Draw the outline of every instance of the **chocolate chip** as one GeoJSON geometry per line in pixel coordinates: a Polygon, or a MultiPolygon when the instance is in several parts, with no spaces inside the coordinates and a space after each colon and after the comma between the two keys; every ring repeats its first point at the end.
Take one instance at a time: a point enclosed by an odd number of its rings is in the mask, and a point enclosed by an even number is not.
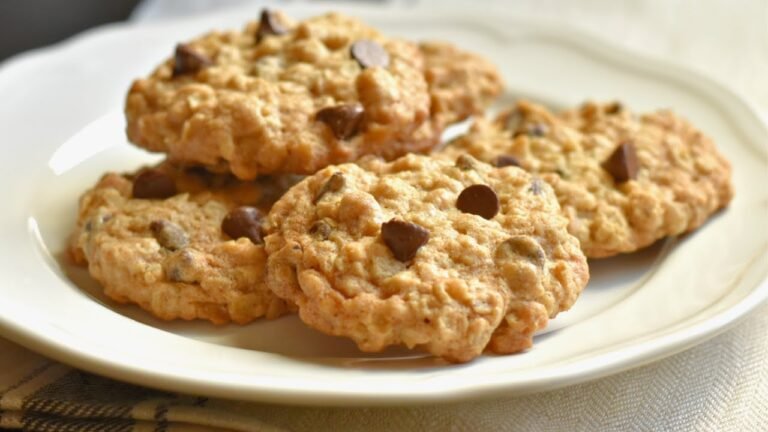
{"type": "Polygon", "coordinates": [[[412,260],[419,249],[429,241],[429,231],[419,225],[395,219],[389,221],[381,225],[381,235],[384,242],[393,254],[396,259],[402,262],[406,262],[412,260]]]}
{"type": "Polygon", "coordinates": [[[332,231],[331,225],[324,221],[320,220],[315,222],[310,228],[309,232],[310,234],[318,236],[324,240],[328,239],[332,231]]]}
{"type": "Polygon", "coordinates": [[[364,114],[364,110],[361,104],[344,104],[321,109],[316,114],[315,119],[327,125],[337,139],[344,140],[348,139],[356,135],[360,130],[364,114]]]}
{"type": "Polygon", "coordinates": [[[547,135],[549,128],[547,124],[541,123],[533,123],[526,126],[526,132],[529,136],[540,137],[547,135]]]}
{"type": "Polygon", "coordinates": [[[173,179],[163,172],[157,169],[147,169],[137,175],[133,182],[132,195],[134,198],[147,199],[164,199],[176,195],[177,191],[176,186],[173,179]]]}
{"type": "Polygon", "coordinates": [[[616,183],[623,183],[629,180],[636,178],[639,167],[636,151],[634,145],[630,142],[622,142],[607,160],[602,163],[602,167],[611,174],[616,183]]]}
{"type": "Polygon", "coordinates": [[[351,56],[364,68],[377,67],[387,67],[389,63],[389,55],[383,47],[374,41],[363,39],[353,43],[350,49],[351,56]]]}
{"type": "Polygon", "coordinates": [[[535,195],[539,195],[542,193],[543,189],[542,180],[538,178],[534,178],[531,183],[529,190],[531,192],[535,195]]]}
{"type": "Polygon", "coordinates": [[[529,236],[519,235],[510,238],[501,243],[497,248],[495,253],[497,259],[521,258],[529,261],[539,266],[543,266],[545,259],[545,254],[543,249],[535,239],[529,236]]]}
{"type": "Polygon", "coordinates": [[[317,203],[326,193],[331,192],[335,192],[341,190],[344,186],[346,181],[342,172],[336,172],[331,175],[329,179],[325,182],[316,195],[312,203],[317,203]]]}
{"type": "Polygon", "coordinates": [[[470,156],[465,154],[461,154],[456,158],[455,166],[462,170],[468,170],[475,169],[476,164],[476,160],[470,156]]]}
{"type": "Polygon", "coordinates": [[[84,229],[86,232],[90,232],[94,230],[94,229],[98,229],[112,218],[112,214],[100,214],[90,219],[85,223],[84,229]]]}
{"type": "Polygon", "coordinates": [[[243,206],[234,209],[222,220],[222,231],[231,238],[236,240],[242,237],[248,238],[255,244],[262,244],[261,212],[257,208],[248,206],[243,206]]]}
{"type": "Polygon", "coordinates": [[[514,166],[519,167],[521,166],[519,160],[513,156],[509,155],[500,155],[495,158],[493,163],[496,167],[500,167],[514,166]]]}
{"type": "Polygon", "coordinates": [[[175,77],[189,73],[194,73],[205,67],[212,65],[213,63],[210,58],[196,51],[187,44],[179,44],[176,46],[173,72],[172,76],[175,77]]]}
{"type": "Polygon", "coordinates": [[[288,28],[281,23],[274,12],[265,9],[261,13],[259,27],[256,34],[256,38],[257,42],[261,41],[265,36],[272,35],[281,35],[288,32],[288,28]]]}
{"type": "Polygon", "coordinates": [[[563,168],[559,167],[555,169],[555,173],[561,178],[564,179],[568,179],[569,175],[567,171],[563,168]]]}
{"type": "Polygon", "coordinates": [[[188,245],[189,241],[186,232],[178,225],[172,222],[165,220],[154,220],[149,226],[152,233],[161,246],[172,251],[180,249],[188,245]]]}
{"type": "Polygon", "coordinates": [[[623,106],[620,102],[616,101],[608,105],[604,108],[605,113],[610,114],[612,115],[617,114],[623,111],[623,106]]]}
{"type": "Polygon", "coordinates": [[[493,189],[486,185],[482,184],[476,184],[466,188],[460,193],[456,203],[457,208],[463,212],[478,215],[486,219],[492,219],[499,211],[499,199],[493,189]]]}

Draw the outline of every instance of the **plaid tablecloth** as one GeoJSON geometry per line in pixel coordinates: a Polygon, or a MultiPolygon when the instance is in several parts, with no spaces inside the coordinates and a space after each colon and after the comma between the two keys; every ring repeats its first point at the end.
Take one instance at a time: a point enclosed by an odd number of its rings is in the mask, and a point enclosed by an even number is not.
{"type": "Polygon", "coordinates": [[[768,305],[758,310],[736,328],[692,349],[653,364],[603,379],[554,391],[529,396],[420,407],[368,408],[335,408],[297,407],[227,401],[156,391],[95,376],[51,361],[4,340],[0,340],[0,427],[42,431],[311,431],[503,431],[768,431],[768,305]]]}

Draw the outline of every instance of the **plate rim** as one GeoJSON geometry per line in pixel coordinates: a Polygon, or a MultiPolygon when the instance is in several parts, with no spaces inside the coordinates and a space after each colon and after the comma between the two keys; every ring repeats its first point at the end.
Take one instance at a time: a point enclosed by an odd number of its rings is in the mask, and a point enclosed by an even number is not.
{"type": "MultiPolygon", "coordinates": [[[[119,363],[107,357],[95,357],[21,326],[0,313],[0,334],[12,341],[60,362],[116,379],[171,391],[202,394],[230,399],[276,402],[289,404],[336,405],[393,405],[446,402],[497,395],[514,387],[515,395],[549,390],[606,376],[646,364],[677,353],[713,337],[731,327],[768,300],[768,279],[764,278],[751,291],[735,304],[701,321],[652,339],[621,348],[592,358],[593,366],[574,364],[557,368],[560,373],[511,383],[497,383],[480,387],[471,384],[455,385],[450,389],[438,388],[433,391],[409,394],[402,390],[382,395],[347,393],[342,394],[296,388],[252,387],[244,388],[176,375],[170,375],[138,366],[119,363]]],[[[735,117],[747,115],[748,119],[736,122],[736,129],[743,133],[744,125],[750,124],[760,134],[768,138],[768,128],[752,103],[713,79],[680,65],[622,47],[573,27],[559,25],[555,28],[544,20],[536,20],[536,30],[570,46],[607,58],[614,64],[622,64],[666,80],[684,84],[698,93],[739,110],[729,115],[728,121],[733,125],[735,117]]],[[[93,29],[61,43],[18,55],[0,64],[0,82],[9,70],[67,55],[68,48],[80,46],[105,34],[115,35],[149,27],[150,31],[159,24],[141,26],[119,23],[93,29]]],[[[508,13],[502,18],[485,12],[485,18],[492,23],[495,30],[504,33],[503,25],[509,25],[508,21],[525,19],[508,13]]],[[[164,21],[163,25],[211,18],[191,17],[164,21]]],[[[467,22],[466,18],[448,10],[440,12],[442,16],[467,22]]],[[[376,14],[382,11],[368,7],[346,8],[359,13],[362,9],[376,14]]],[[[224,11],[214,15],[230,15],[254,6],[224,11]]]]}

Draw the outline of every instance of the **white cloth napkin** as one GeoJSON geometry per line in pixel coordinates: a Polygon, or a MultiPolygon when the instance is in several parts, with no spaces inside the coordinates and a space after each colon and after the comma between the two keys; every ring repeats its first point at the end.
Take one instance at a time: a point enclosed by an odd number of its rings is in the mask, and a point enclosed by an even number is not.
{"type": "MultiPolygon", "coordinates": [[[[687,351],[640,368],[595,381],[535,395],[432,406],[388,408],[326,408],[281,406],[218,400],[160,392],[104,379],[52,362],[7,341],[0,340],[0,427],[34,430],[179,430],[184,431],[209,430],[382,431],[386,430],[443,431],[509,430],[532,431],[654,431],[659,430],[768,431],[768,306],[763,306],[733,329],[687,351]]],[[[576,2],[541,0],[504,4],[510,12],[573,24],[633,49],[681,63],[719,80],[761,108],[765,119],[768,114],[768,2],[761,0],[699,2],[692,0],[650,1],[611,1],[587,0],[576,2]]],[[[147,0],[135,11],[134,21],[155,20],[241,4],[246,0],[213,1],[209,0],[147,0]]],[[[403,7],[429,7],[437,4],[424,0],[400,0],[403,7]]],[[[465,6],[478,7],[476,1],[465,6]]]]}

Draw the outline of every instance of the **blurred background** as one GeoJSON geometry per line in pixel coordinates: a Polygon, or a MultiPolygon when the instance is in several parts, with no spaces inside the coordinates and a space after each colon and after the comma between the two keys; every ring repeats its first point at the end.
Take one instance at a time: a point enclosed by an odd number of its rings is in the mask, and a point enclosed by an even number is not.
{"type": "Polygon", "coordinates": [[[76,0],[72,1],[52,0],[0,0],[0,61],[16,53],[56,42],[91,27],[115,21],[122,21],[128,18],[140,0],[76,0]]]}

